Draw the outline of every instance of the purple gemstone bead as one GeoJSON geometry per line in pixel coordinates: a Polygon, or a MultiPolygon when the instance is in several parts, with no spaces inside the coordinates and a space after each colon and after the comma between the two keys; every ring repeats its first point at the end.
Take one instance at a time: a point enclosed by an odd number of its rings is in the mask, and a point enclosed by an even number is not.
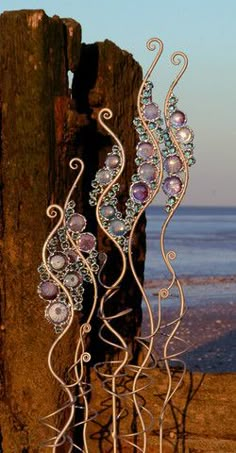
{"type": "Polygon", "coordinates": [[[114,218],[116,212],[115,208],[111,205],[102,205],[100,209],[101,214],[105,219],[110,220],[113,218],[114,218]]]}
{"type": "Polygon", "coordinates": [[[156,180],[157,174],[157,169],[154,164],[148,163],[144,163],[142,164],[141,164],[138,171],[139,171],[140,178],[147,183],[156,180]]]}
{"type": "Polygon", "coordinates": [[[86,221],[85,217],[80,214],[76,213],[75,213],[68,219],[67,223],[67,227],[73,232],[79,233],[80,232],[86,227],[86,221]]]}
{"type": "Polygon", "coordinates": [[[83,281],[82,275],[78,272],[68,272],[64,279],[64,283],[67,288],[71,289],[75,288],[80,285],[83,281]]]}
{"type": "Polygon", "coordinates": [[[157,104],[153,103],[151,103],[146,105],[145,106],[143,112],[144,113],[144,117],[148,120],[154,120],[158,118],[159,118],[160,114],[160,110],[157,104]]]}
{"type": "Polygon", "coordinates": [[[48,320],[54,324],[58,325],[62,323],[64,323],[68,320],[70,311],[69,312],[69,308],[65,303],[59,302],[55,302],[51,304],[46,308],[45,312],[45,316],[48,320]]]}
{"type": "Polygon", "coordinates": [[[49,262],[52,268],[56,271],[60,271],[64,269],[68,263],[66,255],[63,252],[59,251],[60,252],[56,252],[49,258],[49,262]]]}
{"type": "Polygon", "coordinates": [[[93,250],[95,248],[96,244],[96,238],[90,233],[82,233],[78,241],[79,249],[84,252],[89,252],[93,250]]]}
{"type": "Polygon", "coordinates": [[[147,142],[140,142],[137,147],[137,156],[145,160],[149,159],[150,158],[154,155],[155,151],[153,146],[151,143],[147,142]]]}
{"type": "Polygon", "coordinates": [[[40,296],[46,300],[53,300],[58,296],[59,292],[59,288],[57,285],[50,281],[43,281],[39,286],[39,292],[40,296]]]}
{"type": "Polygon", "coordinates": [[[117,237],[123,236],[126,232],[126,226],[123,220],[117,219],[115,219],[111,221],[109,228],[110,233],[114,235],[115,236],[119,236],[117,237]]]}
{"type": "Polygon", "coordinates": [[[174,174],[180,171],[182,167],[182,163],[180,158],[178,156],[174,155],[166,158],[164,162],[164,167],[166,171],[170,174],[174,174]]]}
{"type": "Polygon", "coordinates": [[[98,183],[102,185],[106,185],[110,183],[112,179],[112,176],[109,170],[107,169],[99,169],[96,175],[96,179],[98,183]]]}
{"type": "Polygon", "coordinates": [[[70,262],[73,263],[79,260],[79,257],[75,250],[72,249],[67,252],[67,257],[68,257],[70,262]]]}
{"type": "Polygon", "coordinates": [[[175,111],[175,112],[171,114],[170,118],[170,122],[173,127],[180,127],[187,123],[185,122],[187,121],[186,117],[184,113],[178,110],[175,111]]]}
{"type": "Polygon", "coordinates": [[[149,195],[149,190],[148,185],[144,182],[137,182],[133,184],[130,189],[130,194],[134,201],[138,202],[139,203],[143,203],[148,199],[149,195]]]}
{"type": "Polygon", "coordinates": [[[180,142],[184,144],[186,144],[192,141],[193,137],[193,132],[187,127],[181,127],[176,133],[176,139],[180,142]]]}
{"type": "Polygon", "coordinates": [[[117,168],[119,166],[120,162],[120,157],[116,154],[111,154],[107,156],[105,163],[108,168],[113,169],[117,168]]]}
{"type": "Polygon", "coordinates": [[[163,191],[168,195],[173,196],[178,194],[182,189],[182,182],[179,177],[175,176],[171,176],[166,178],[163,183],[163,191]]]}

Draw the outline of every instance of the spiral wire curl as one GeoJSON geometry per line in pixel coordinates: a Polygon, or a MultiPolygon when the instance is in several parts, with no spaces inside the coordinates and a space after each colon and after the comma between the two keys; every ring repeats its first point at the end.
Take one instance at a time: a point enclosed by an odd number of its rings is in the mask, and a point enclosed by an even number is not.
{"type": "Polygon", "coordinates": [[[49,267],[47,261],[47,247],[51,238],[55,235],[61,225],[66,225],[65,214],[68,204],[84,170],[84,163],[78,158],[73,158],[69,164],[71,169],[76,170],[80,167],[79,172],[68,194],[64,205],[64,209],[57,205],[51,205],[47,210],[48,217],[52,219],[56,217],[59,211],[60,218],[45,242],[42,254],[43,262],[48,274],[62,290],[66,297],[70,305],[70,318],[68,323],[64,330],[56,339],[52,345],[48,354],[48,363],[49,369],[53,376],[57,380],[68,397],[68,401],[60,408],[41,419],[42,423],[49,428],[55,431],[56,435],[41,444],[44,447],[51,447],[54,453],[58,447],[67,442],[70,444],[68,453],[74,449],[84,453],[89,453],[86,432],[88,422],[96,417],[96,412],[89,413],[88,400],[88,396],[91,392],[91,384],[84,380],[86,364],[91,360],[91,356],[86,350],[86,338],[91,330],[91,320],[94,314],[97,303],[97,283],[93,272],[88,261],[81,252],[78,246],[73,239],[69,231],[67,231],[67,238],[84,266],[87,270],[94,288],[93,303],[86,321],[80,326],[79,333],[74,355],[74,361],[67,372],[65,381],[57,375],[52,364],[52,358],[55,348],[69,330],[74,320],[74,311],[72,298],[67,288],[53,273],[49,267]],[[69,410],[69,416],[63,427],[60,430],[47,421],[63,412],[69,410]],[[83,448],[74,443],[69,431],[83,424],[83,448]],[[84,414],[83,420],[75,423],[74,419],[76,409],[82,410],[84,414]]]}
{"type": "Polygon", "coordinates": [[[56,435],[41,445],[44,447],[51,447],[53,452],[54,453],[56,452],[56,448],[64,443],[66,439],[66,433],[70,426],[75,414],[75,408],[74,404],[75,402],[73,394],[67,386],[65,381],[55,373],[52,363],[52,356],[56,346],[61,340],[69,329],[72,324],[74,316],[73,309],[73,304],[71,296],[68,290],[61,282],[51,271],[47,263],[47,246],[49,242],[63,222],[64,214],[64,210],[58,205],[54,204],[47,207],[47,216],[53,220],[59,213],[60,217],[57,223],[49,235],[43,246],[42,255],[42,259],[45,267],[49,275],[52,279],[62,290],[66,296],[70,306],[71,314],[68,324],[64,330],[56,339],[50,349],[48,356],[48,366],[50,371],[53,376],[59,383],[68,397],[68,402],[63,407],[44,417],[41,420],[46,426],[56,431],[56,435]],[[70,409],[69,417],[61,430],[57,429],[53,425],[49,424],[47,420],[68,408],[70,409]]]}
{"type": "Polygon", "coordinates": [[[119,289],[119,286],[125,274],[127,265],[125,255],[121,247],[103,225],[100,218],[100,214],[99,210],[104,199],[112,187],[118,180],[124,169],[125,163],[125,155],[123,147],[119,140],[103,120],[107,120],[111,119],[113,115],[111,109],[105,108],[99,111],[98,120],[101,125],[113,139],[119,148],[121,155],[121,166],[116,176],[105,189],[99,197],[96,209],[96,216],[98,224],[105,234],[114,244],[118,249],[122,262],[121,273],[111,287],[106,286],[106,292],[100,301],[99,316],[103,323],[99,333],[100,338],[107,344],[123,352],[124,356],[122,360],[111,361],[108,363],[102,363],[96,364],[95,369],[103,380],[104,389],[112,396],[112,426],[113,452],[117,453],[118,434],[117,429],[117,424],[120,414],[117,414],[117,398],[122,398],[117,392],[116,386],[117,379],[123,376],[122,370],[128,362],[129,358],[129,352],[127,344],[123,338],[111,325],[111,321],[127,314],[130,310],[125,310],[113,316],[107,316],[105,312],[105,305],[119,289]],[[104,337],[103,332],[105,327],[118,340],[118,344],[113,342],[104,337]],[[104,365],[113,367],[114,365],[118,366],[112,374],[108,374],[101,371],[102,366],[106,366],[104,365]]]}
{"type": "Polygon", "coordinates": [[[164,113],[167,128],[168,128],[171,140],[174,145],[182,164],[184,176],[184,180],[181,193],[173,209],[169,214],[162,227],[160,239],[160,246],[162,257],[171,276],[171,281],[168,288],[163,288],[159,293],[159,304],[163,296],[163,290],[166,298],[170,295],[171,290],[175,284],[178,290],[180,304],[179,311],[179,316],[174,320],[166,325],[160,327],[163,328],[172,326],[172,330],[171,333],[166,335],[167,339],[164,345],[162,359],[164,362],[168,377],[168,385],[166,395],[163,404],[159,419],[160,453],[163,453],[163,426],[165,411],[168,404],[182,383],[186,372],[186,366],[184,361],[178,357],[189,349],[187,347],[183,350],[169,355],[169,346],[173,338],[185,344],[187,343],[183,340],[175,335],[186,312],[186,304],[183,289],[181,283],[177,277],[174,269],[171,263],[176,257],[176,252],[171,250],[167,251],[165,249],[165,237],[167,228],[169,223],[185,195],[189,178],[189,169],[181,147],[171,129],[168,108],[169,101],[174,89],[186,70],[188,65],[188,58],[183,52],[177,51],[172,54],[171,59],[172,64],[179,66],[183,60],[183,64],[182,67],[169,89],[165,100],[164,113]],[[183,368],[182,373],[178,381],[173,388],[172,377],[169,361],[171,359],[181,364],[183,368]]]}
{"type": "MultiPolygon", "coordinates": [[[[152,355],[154,338],[154,321],[153,312],[145,290],[139,280],[133,262],[132,249],[133,235],[134,237],[136,227],[141,216],[145,211],[146,209],[151,203],[159,191],[162,182],[163,170],[162,158],[159,143],[155,135],[149,129],[143,117],[143,114],[141,108],[141,96],[145,85],[152,73],[163,51],[163,42],[157,38],[150,38],[146,45],[147,49],[154,52],[158,43],[159,48],[158,52],[153,62],[147,72],[144,78],[139,91],[137,101],[137,108],[139,117],[146,132],[151,139],[153,143],[155,143],[159,159],[159,172],[158,176],[159,180],[157,186],[149,200],[144,205],[136,217],[130,233],[129,240],[128,258],[131,270],[135,281],[142,295],[147,310],[150,327],[150,335],[143,337],[135,337],[135,340],[141,344],[146,353],[142,362],[139,366],[135,366],[135,371],[136,371],[133,383],[132,391],[134,404],[141,424],[143,443],[141,451],[146,452],[147,450],[147,431],[150,430],[154,423],[152,414],[149,410],[150,425],[147,429],[141,411],[144,407],[139,408],[137,388],[138,379],[144,375],[144,370],[150,370],[150,365],[148,363],[152,355]],[[145,344],[148,340],[149,345],[145,344]]],[[[156,361],[154,361],[152,367],[156,367],[156,361]]]]}
{"type": "MultiPolygon", "coordinates": [[[[113,116],[109,109],[101,109],[99,116],[99,121],[106,131],[111,135],[121,151],[122,163],[119,171],[116,176],[102,193],[97,203],[96,214],[97,220],[99,225],[106,235],[117,247],[121,255],[123,267],[119,276],[112,286],[103,285],[107,291],[101,299],[99,312],[99,316],[103,323],[99,333],[100,338],[107,344],[124,353],[123,360],[112,360],[106,363],[102,362],[95,365],[95,369],[103,380],[103,386],[107,393],[111,395],[112,401],[112,410],[113,430],[112,434],[113,442],[113,451],[117,453],[118,443],[120,440],[139,451],[145,451],[136,443],[131,439],[140,435],[144,436],[144,446],[146,442],[146,430],[141,411],[145,411],[150,419],[150,427],[153,423],[153,418],[151,413],[138,399],[138,393],[145,389],[149,386],[149,382],[141,385],[138,389],[136,379],[132,389],[122,392],[118,392],[116,383],[118,379],[127,378],[129,372],[136,374],[138,369],[140,375],[150,381],[150,376],[143,372],[144,367],[140,370],[136,365],[130,364],[131,356],[129,352],[128,346],[120,334],[111,326],[111,322],[128,314],[132,310],[128,308],[110,316],[106,315],[105,310],[105,305],[114,295],[119,290],[119,286],[125,274],[127,265],[127,259],[121,247],[103,225],[100,219],[100,208],[103,201],[113,185],[116,183],[124,169],[125,161],[124,150],[120,142],[113,132],[104,124],[103,119],[109,119],[113,116]],[[117,424],[123,413],[123,408],[117,415],[116,406],[117,399],[122,400],[125,399],[134,406],[140,421],[141,429],[131,433],[117,432],[117,424]],[[106,327],[120,343],[114,342],[104,336],[103,332],[106,327]],[[114,372],[108,373],[100,370],[106,365],[112,367],[117,366],[114,372]]],[[[133,262],[131,257],[130,262],[134,270],[133,262]]],[[[104,268],[107,257],[104,257],[104,268]]],[[[130,255],[133,253],[130,249],[130,255]]],[[[101,282],[101,274],[99,277],[101,282]]]]}

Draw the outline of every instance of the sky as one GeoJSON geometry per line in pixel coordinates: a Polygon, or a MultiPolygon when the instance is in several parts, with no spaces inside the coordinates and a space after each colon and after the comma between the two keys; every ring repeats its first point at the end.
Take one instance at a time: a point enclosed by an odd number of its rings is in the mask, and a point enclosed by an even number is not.
{"type": "Polygon", "coordinates": [[[172,52],[179,50],[186,52],[189,58],[189,67],[175,91],[179,99],[178,107],[187,114],[189,126],[195,131],[195,156],[198,162],[190,170],[190,181],[185,201],[185,205],[196,205],[235,206],[236,202],[235,180],[236,152],[235,146],[236,138],[235,116],[236,96],[235,82],[236,64],[236,29],[235,25],[236,11],[236,0],[230,0],[181,0],[161,0],[116,0],[82,0],[0,0],[0,11],[23,9],[44,9],[49,16],[56,14],[62,17],[71,17],[81,23],[83,42],[89,43],[110,39],[120,47],[130,52],[141,65],[145,73],[152,61],[153,53],[146,50],[145,44],[148,39],[155,36],[163,39],[165,48],[160,62],[153,73],[152,80],[155,85],[155,100],[163,109],[162,105],[165,94],[176,73],[176,68],[169,63],[169,58],[172,52]]]}

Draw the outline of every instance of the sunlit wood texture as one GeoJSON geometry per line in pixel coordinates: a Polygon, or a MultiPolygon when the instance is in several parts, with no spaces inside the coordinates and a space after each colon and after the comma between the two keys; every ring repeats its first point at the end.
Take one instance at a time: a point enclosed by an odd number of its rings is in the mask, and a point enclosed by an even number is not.
{"type": "MultiPolygon", "coordinates": [[[[164,432],[163,453],[232,453],[236,451],[235,420],[236,399],[235,392],[235,373],[202,374],[197,372],[193,373],[187,372],[180,388],[167,407],[164,423],[164,432]]],[[[152,371],[152,384],[142,392],[142,401],[152,412],[154,419],[153,425],[148,433],[147,453],[159,453],[159,432],[158,421],[166,391],[167,372],[156,369],[152,371]]],[[[91,404],[98,412],[97,418],[89,426],[89,451],[107,452],[111,447],[111,439],[109,435],[111,427],[110,409],[107,399],[107,395],[98,384],[98,391],[93,394],[91,404]]],[[[134,426],[134,419],[132,415],[132,411],[128,412],[131,406],[130,402],[120,420],[121,432],[127,432],[128,428],[134,426]]],[[[129,446],[122,441],[120,451],[127,453],[133,453],[133,447],[129,446]]],[[[180,377],[178,371],[173,371],[173,383],[177,383],[180,377]]],[[[126,378],[123,382],[124,389],[128,389],[132,384],[130,380],[126,378]]],[[[144,415],[148,426],[150,419],[144,415]]],[[[144,378],[140,383],[144,386],[146,381],[144,378]]]]}
{"type": "MultiPolygon", "coordinates": [[[[134,171],[135,137],[131,124],[135,109],[135,102],[142,75],[140,67],[129,54],[121,50],[109,41],[81,47],[81,34],[80,25],[70,19],[62,20],[57,17],[48,18],[43,11],[13,11],[0,15],[0,91],[1,113],[1,236],[2,259],[1,264],[1,408],[0,412],[2,447],[4,453],[38,452],[38,443],[48,435],[48,431],[40,426],[38,419],[60,405],[61,394],[47,368],[47,354],[54,337],[53,329],[43,318],[44,304],[36,294],[38,275],[36,269],[41,259],[41,249],[51,226],[45,215],[47,205],[52,202],[62,203],[75,176],[68,166],[70,157],[81,156],[86,163],[86,170],[76,197],[78,209],[88,217],[88,228],[96,233],[94,210],[88,207],[89,180],[103,161],[111,142],[98,127],[96,118],[99,109],[107,105],[115,112],[111,125],[124,143],[127,151],[128,163],[121,183],[123,194],[127,189],[131,175],[134,171]],[[68,88],[68,69],[75,73],[72,100],[68,88]]],[[[55,365],[57,372],[62,374],[72,360],[78,323],[78,318],[55,354],[55,365]]],[[[129,303],[132,295],[133,313],[125,320],[123,334],[131,339],[138,329],[141,321],[141,300],[128,278],[126,282],[129,303]]],[[[143,274],[144,246],[144,222],[136,236],[140,246],[136,250],[139,275],[143,274]]],[[[123,291],[120,295],[118,309],[126,303],[123,291]]],[[[102,248],[104,240],[99,232],[99,244],[102,248]]],[[[110,249],[113,264],[116,257],[110,249]]],[[[115,266],[109,266],[116,272],[115,266]]]]}

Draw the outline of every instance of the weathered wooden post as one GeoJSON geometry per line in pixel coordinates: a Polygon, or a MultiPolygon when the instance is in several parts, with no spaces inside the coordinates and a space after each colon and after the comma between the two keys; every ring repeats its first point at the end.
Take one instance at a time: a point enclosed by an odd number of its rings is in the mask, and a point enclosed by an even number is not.
{"type": "MultiPolygon", "coordinates": [[[[0,415],[2,452],[7,453],[39,452],[39,442],[48,435],[38,422],[39,415],[45,415],[56,408],[61,397],[59,389],[47,370],[47,353],[55,335],[42,317],[44,308],[36,293],[38,281],[37,267],[41,259],[41,247],[48,233],[49,225],[44,211],[50,202],[62,203],[74,176],[69,172],[68,163],[71,157],[80,156],[85,161],[86,169],[77,199],[80,204],[80,211],[85,212],[92,229],[96,232],[92,209],[87,202],[90,179],[103,159],[110,143],[98,127],[96,118],[100,108],[108,105],[114,112],[113,128],[123,141],[127,151],[128,163],[121,183],[125,193],[134,168],[135,134],[132,128],[127,129],[127,124],[131,125],[135,110],[135,102],[142,75],[140,67],[128,53],[122,51],[109,41],[81,47],[81,36],[80,25],[70,19],[62,20],[57,17],[49,18],[42,10],[5,12],[0,17],[0,60],[1,198],[1,406],[0,415]],[[75,73],[72,99],[68,89],[68,69],[75,73]]],[[[131,339],[139,328],[141,320],[141,301],[135,288],[130,286],[135,302],[131,316],[127,318],[125,335],[131,339]]],[[[58,366],[62,373],[71,359],[76,331],[76,325],[58,350],[58,366]]],[[[139,237],[138,261],[141,277],[143,272],[144,232],[141,226],[139,237]]],[[[104,247],[102,235],[98,233],[100,246],[104,247]]],[[[119,303],[124,304],[124,297],[119,303]]]]}

